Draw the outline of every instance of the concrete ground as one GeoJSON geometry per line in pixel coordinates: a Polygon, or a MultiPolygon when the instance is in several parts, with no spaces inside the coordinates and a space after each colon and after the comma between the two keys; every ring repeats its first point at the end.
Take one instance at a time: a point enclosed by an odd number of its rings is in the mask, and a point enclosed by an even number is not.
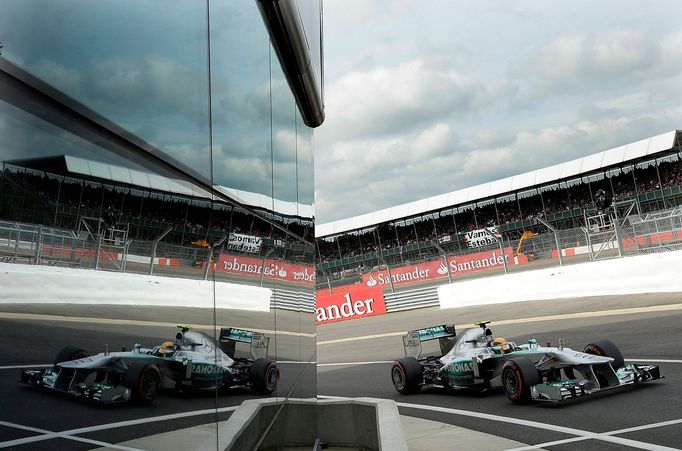
{"type": "MultiPolygon", "coordinates": [[[[404,436],[410,451],[430,451],[436,449],[450,449],[454,446],[460,451],[495,451],[522,447],[526,444],[444,423],[409,416],[401,415],[401,420],[404,436]]],[[[120,443],[117,445],[130,449],[156,451],[154,450],[183,449],[193,449],[197,443],[204,442],[208,434],[216,434],[216,424],[208,424],[145,437],[120,443]]],[[[98,448],[98,450],[112,450],[115,448],[98,448]]],[[[326,450],[331,451],[338,449],[332,446],[326,450]]],[[[349,451],[349,448],[337,448],[345,451],[349,451]]]]}

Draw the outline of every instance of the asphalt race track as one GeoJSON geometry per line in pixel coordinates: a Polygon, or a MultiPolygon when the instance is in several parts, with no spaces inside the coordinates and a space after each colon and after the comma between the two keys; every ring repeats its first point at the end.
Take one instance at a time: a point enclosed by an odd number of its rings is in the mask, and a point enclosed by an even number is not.
{"type": "MultiPolygon", "coordinates": [[[[365,396],[393,399],[400,403],[400,413],[452,424],[553,450],[574,449],[682,448],[682,387],[682,294],[655,294],[507,304],[447,310],[428,308],[329,324],[318,328],[318,374],[304,373],[303,381],[292,397],[311,397],[316,382],[319,395],[348,397],[365,396]],[[626,359],[659,362],[665,378],[633,390],[560,405],[541,404],[514,406],[500,393],[443,392],[434,388],[409,397],[396,394],[389,379],[390,360],[403,354],[400,336],[408,329],[446,323],[464,326],[479,320],[491,320],[494,334],[520,343],[531,337],[555,343],[561,338],[568,347],[579,349],[590,339],[605,338],[618,344],[626,359]]],[[[86,346],[91,353],[100,352],[107,343],[112,350],[138,342],[153,345],[174,333],[177,321],[204,328],[213,323],[213,312],[200,312],[195,309],[175,309],[47,305],[3,305],[0,314],[2,353],[0,363],[0,445],[22,450],[37,449],[72,450],[96,448],[145,436],[213,422],[218,407],[218,419],[226,419],[241,402],[255,396],[247,390],[235,389],[224,395],[189,396],[165,392],[149,406],[126,405],[107,408],[85,404],[71,398],[57,396],[17,383],[21,367],[52,363],[57,350],[67,344],[86,346]],[[69,437],[54,436],[57,432],[69,437]]],[[[311,322],[296,312],[279,311],[262,317],[245,312],[217,311],[217,324],[281,331],[269,348],[280,363],[281,375],[278,396],[286,395],[313,352],[314,330],[301,328],[311,322]],[[310,355],[302,356],[300,343],[309,343],[310,355]]]]}
{"type": "Polygon", "coordinates": [[[318,328],[318,392],[323,396],[357,397],[362,396],[394,399],[399,405],[401,414],[439,421],[553,450],[659,449],[682,448],[682,349],[682,294],[652,294],[496,305],[447,310],[431,308],[329,324],[318,328]],[[540,342],[564,340],[565,346],[580,350],[591,339],[609,339],[619,346],[626,359],[644,362],[659,362],[664,379],[645,384],[638,388],[562,404],[535,404],[522,406],[511,404],[500,391],[483,394],[461,391],[425,390],[415,395],[403,396],[394,391],[390,379],[390,361],[403,355],[401,336],[409,329],[447,323],[470,325],[479,320],[490,320],[493,334],[520,343],[534,336],[540,342]]]}
{"type": "MultiPolygon", "coordinates": [[[[198,329],[208,329],[213,322],[213,311],[194,309],[165,309],[125,306],[3,305],[0,311],[2,354],[0,361],[0,448],[28,450],[39,449],[64,450],[92,449],[141,437],[213,422],[216,418],[215,409],[219,409],[218,420],[228,419],[234,408],[245,400],[257,397],[248,389],[233,389],[217,396],[213,393],[187,395],[163,391],[151,405],[98,406],[18,383],[21,369],[53,363],[57,351],[68,344],[85,347],[91,354],[103,351],[106,343],[112,351],[125,346],[129,349],[136,343],[153,346],[176,334],[175,324],[192,324],[198,329]],[[67,433],[71,438],[50,437],[51,432],[67,433]],[[14,441],[31,437],[40,441],[14,441]]],[[[217,324],[270,331],[270,357],[278,360],[281,374],[276,396],[285,396],[296,386],[291,395],[295,397],[314,397],[314,370],[305,371],[305,362],[314,356],[314,333],[311,318],[301,318],[305,313],[278,311],[268,314],[234,311],[216,311],[217,324]],[[301,355],[307,348],[309,355],[301,355]],[[303,330],[305,324],[309,330],[303,330]]]]}

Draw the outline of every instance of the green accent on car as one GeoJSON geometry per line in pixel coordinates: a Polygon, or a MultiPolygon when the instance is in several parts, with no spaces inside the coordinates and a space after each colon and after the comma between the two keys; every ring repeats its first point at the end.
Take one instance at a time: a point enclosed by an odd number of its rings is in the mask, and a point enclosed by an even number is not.
{"type": "Polygon", "coordinates": [[[554,387],[560,387],[564,386],[577,385],[574,381],[552,381],[554,382],[549,382],[545,383],[537,384],[537,386],[554,387]]]}
{"type": "Polygon", "coordinates": [[[474,374],[473,369],[473,362],[469,359],[465,359],[461,360],[458,360],[442,367],[438,372],[440,376],[444,375],[450,377],[456,378],[469,377],[473,377],[474,374]]]}
{"type": "Polygon", "coordinates": [[[231,328],[229,334],[227,338],[233,340],[246,343],[251,343],[253,339],[254,332],[246,330],[231,328]]]}
{"type": "Polygon", "coordinates": [[[419,337],[421,341],[433,339],[438,338],[451,336],[451,334],[447,333],[445,325],[440,325],[418,330],[419,337]]]}
{"type": "Polygon", "coordinates": [[[191,373],[193,379],[222,379],[226,374],[230,373],[229,369],[224,367],[213,364],[199,363],[192,363],[191,373]]]}

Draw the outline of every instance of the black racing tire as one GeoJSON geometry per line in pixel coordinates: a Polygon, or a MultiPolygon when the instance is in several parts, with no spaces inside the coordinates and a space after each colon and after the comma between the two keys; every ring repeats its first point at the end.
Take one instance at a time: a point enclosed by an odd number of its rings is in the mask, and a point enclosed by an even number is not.
{"type": "Polygon", "coordinates": [[[89,356],[88,352],[80,348],[73,346],[64,346],[58,353],[55,359],[54,364],[54,370],[57,371],[59,363],[69,361],[75,360],[89,356]]]}
{"type": "Polygon", "coordinates": [[[249,383],[252,391],[260,395],[271,395],[277,388],[279,376],[279,369],[276,363],[268,359],[260,358],[255,360],[249,369],[249,383]]]}
{"type": "Polygon", "coordinates": [[[161,389],[161,374],[157,366],[150,363],[138,362],[130,365],[123,377],[123,384],[131,389],[131,397],[133,401],[144,404],[148,404],[155,400],[161,389]]]}
{"type": "Polygon", "coordinates": [[[541,382],[540,375],[533,362],[524,358],[510,359],[504,364],[501,374],[501,381],[506,397],[512,402],[516,404],[524,404],[531,401],[531,387],[541,382]]]}
{"type": "Polygon", "coordinates": [[[393,362],[391,369],[391,378],[394,388],[400,393],[404,395],[413,394],[419,392],[423,384],[423,368],[417,359],[410,357],[404,357],[393,362]]]}
{"type": "Polygon", "coordinates": [[[614,359],[611,363],[614,370],[617,370],[625,365],[624,359],[622,353],[616,345],[610,341],[606,340],[594,340],[586,345],[583,350],[584,353],[596,355],[613,358],[614,359]]]}

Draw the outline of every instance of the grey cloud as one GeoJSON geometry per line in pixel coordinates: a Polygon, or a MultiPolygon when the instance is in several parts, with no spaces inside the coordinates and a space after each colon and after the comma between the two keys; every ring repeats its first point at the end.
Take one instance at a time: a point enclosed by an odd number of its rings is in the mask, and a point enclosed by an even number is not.
{"type": "Polygon", "coordinates": [[[327,123],[321,128],[319,133],[321,142],[332,141],[342,136],[358,137],[384,135],[404,132],[417,129],[445,115],[466,115],[480,108],[485,104],[486,96],[484,86],[471,76],[458,73],[453,70],[419,60],[415,60],[395,67],[380,67],[367,72],[356,72],[345,75],[329,86],[326,92],[327,123]]]}
{"type": "Polygon", "coordinates": [[[511,70],[511,75],[521,83],[522,95],[528,96],[526,100],[530,105],[536,100],[558,95],[577,95],[584,96],[588,93],[604,90],[610,91],[677,74],[682,65],[682,51],[678,47],[682,42],[682,31],[664,36],[658,36],[644,29],[613,29],[595,33],[580,32],[561,36],[548,43],[511,70]]]}

